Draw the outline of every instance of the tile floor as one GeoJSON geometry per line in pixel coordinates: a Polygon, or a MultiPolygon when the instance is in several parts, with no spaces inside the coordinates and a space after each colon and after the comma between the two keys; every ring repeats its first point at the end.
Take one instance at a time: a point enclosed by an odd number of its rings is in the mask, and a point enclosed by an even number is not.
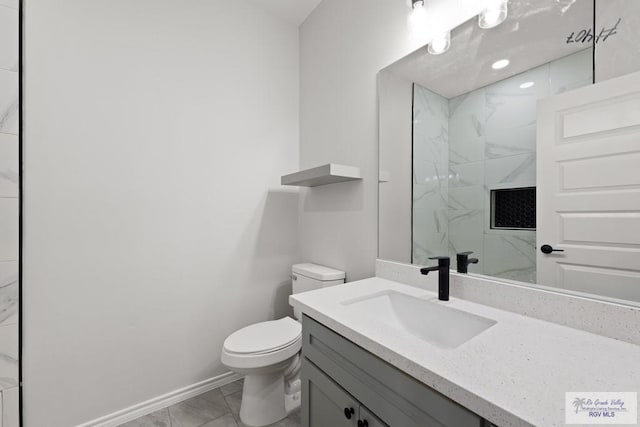
{"type": "MultiPolygon", "coordinates": [[[[242,379],[235,382],[192,398],[156,412],[121,425],[120,427],[246,427],[239,419],[240,404],[241,400],[242,379]]],[[[274,427],[301,427],[300,415],[299,411],[272,425],[274,427]]]]}

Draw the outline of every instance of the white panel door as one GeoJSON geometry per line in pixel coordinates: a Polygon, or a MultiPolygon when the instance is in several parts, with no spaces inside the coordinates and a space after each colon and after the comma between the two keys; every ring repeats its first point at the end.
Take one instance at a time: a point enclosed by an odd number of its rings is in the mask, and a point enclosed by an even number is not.
{"type": "Polygon", "coordinates": [[[537,277],[540,284],[617,299],[631,300],[640,303],[640,73],[636,73],[541,100],[538,105],[537,159],[537,277]],[[550,246],[559,252],[543,253],[544,245],[550,246]]]}

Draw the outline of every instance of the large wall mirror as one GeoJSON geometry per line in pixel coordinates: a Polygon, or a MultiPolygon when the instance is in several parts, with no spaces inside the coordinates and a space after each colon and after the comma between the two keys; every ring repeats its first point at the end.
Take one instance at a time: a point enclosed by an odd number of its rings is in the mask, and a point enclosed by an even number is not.
{"type": "Polygon", "coordinates": [[[450,49],[436,56],[425,46],[382,70],[379,75],[380,125],[379,226],[379,258],[418,265],[432,265],[430,257],[448,255],[456,269],[456,254],[472,252],[478,263],[469,264],[469,273],[628,304],[640,305],[640,96],[632,83],[640,80],[640,1],[634,0],[541,0],[537,2],[509,0],[507,20],[495,28],[481,29],[474,18],[452,31],[450,49]],[[610,82],[607,90],[599,90],[599,82],[610,82]]]}

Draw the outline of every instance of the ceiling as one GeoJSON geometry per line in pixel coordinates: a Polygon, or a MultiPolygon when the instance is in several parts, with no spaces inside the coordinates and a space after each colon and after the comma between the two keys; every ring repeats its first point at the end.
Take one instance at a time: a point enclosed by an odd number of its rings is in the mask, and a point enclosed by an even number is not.
{"type": "Polygon", "coordinates": [[[297,26],[301,25],[320,2],[322,0],[250,0],[254,3],[259,4],[262,8],[283,19],[297,26]]]}
{"type": "Polygon", "coordinates": [[[386,70],[407,80],[415,82],[447,98],[452,98],[527,70],[589,47],[590,43],[566,43],[567,36],[572,32],[578,32],[582,29],[591,28],[593,20],[593,3],[588,1],[564,0],[509,0],[509,18],[495,29],[483,30],[478,27],[476,18],[471,20],[452,31],[451,48],[444,54],[435,56],[428,53],[426,48],[422,48],[391,65],[386,70]],[[506,68],[496,71],[491,68],[492,63],[502,58],[510,60],[510,65],[506,68]]]}

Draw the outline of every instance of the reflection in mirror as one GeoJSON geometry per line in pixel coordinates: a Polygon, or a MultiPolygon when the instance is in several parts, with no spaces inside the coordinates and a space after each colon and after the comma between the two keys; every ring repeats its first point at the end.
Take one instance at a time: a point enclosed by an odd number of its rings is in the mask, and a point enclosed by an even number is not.
{"type": "Polygon", "coordinates": [[[469,267],[470,271],[513,280],[536,283],[536,226],[535,222],[536,150],[536,105],[538,99],[592,83],[592,49],[585,49],[508,78],[451,98],[446,98],[417,84],[413,90],[413,262],[427,265],[429,257],[448,253],[453,259],[458,252],[473,251],[479,262],[469,267]]]}
{"type": "MultiPolygon", "coordinates": [[[[640,64],[606,49],[607,45],[637,49],[638,38],[619,16],[628,8],[640,11],[637,4],[624,0],[595,8],[602,11],[602,18],[594,20],[594,3],[567,0],[513,1],[509,1],[509,17],[500,26],[487,30],[479,28],[474,19],[453,30],[450,50],[435,57],[424,47],[380,71],[379,76],[380,126],[379,258],[422,265],[430,264],[429,256],[450,255],[455,270],[456,253],[471,252],[478,262],[468,266],[469,272],[513,281],[557,287],[579,294],[594,294],[614,300],[640,303],[640,265],[635,270],[626,264],[623,274],[614,260],[586,273],[591,266],[587,256],[559,252],[573,243],[552,231],[562,227],[589,228],[589,223],[564,216],[550,198],[561,195],[559,189],[550,184],[540,187],[539,170],[552,177],[560,170],[569,170],[562,161],[581,162],[589,144],[576,144],[572,157],[561,161],[546,153],[541,159],[539,126],[556,126],[555,119],[541,122],[542,104],[554,109],[549,100],[593,86],[595,71],[609,78],[640,69],[640,64]],[[598,55],[610,62],[606,65],[594,63],[594,39],[598,39],[598,55]],[[539,241],[541,235],[549,241],[539,241]]],[[[640,221],[629,220],[625,226],[638,233],[637,239],[605,243],[640,255],[640,221]]],[[[581,98],[573,97],[576,111],[585,109],[581,98]]],[[[587,218],[595,209],[580,211],[575,206],[579,218],[587,218]]],[[[548,137],[543,144],[565,143],[560,136],[557,142],[548,137]]],[[[629,188],[635,181],[614,183],[629,188]]],[[[585,189],[577,185],[572,196],[585,189]]],[[[616,257],[610,250],[605,257],[616,257]]],[[[564,114],[558,109],[554,117],[564,114]]]]}

